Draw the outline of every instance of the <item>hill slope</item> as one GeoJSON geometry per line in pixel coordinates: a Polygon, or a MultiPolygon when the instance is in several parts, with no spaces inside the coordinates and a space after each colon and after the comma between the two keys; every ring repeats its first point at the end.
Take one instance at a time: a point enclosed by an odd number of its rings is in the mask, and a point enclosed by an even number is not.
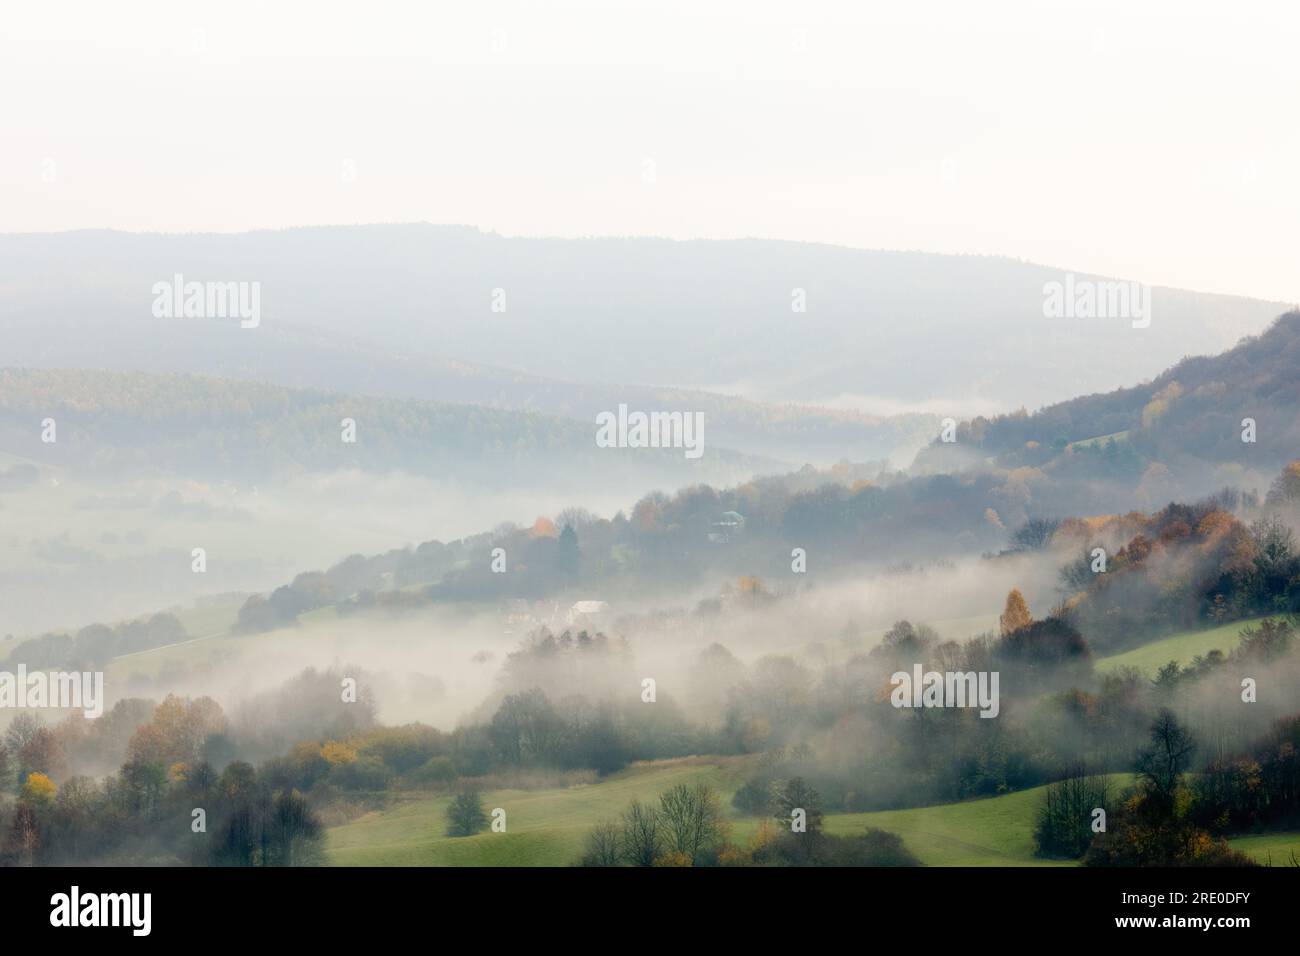
{"type": "Polygon", "coordinates": [[[1291,312],[1277,318],[1262,335],[1248,337],[1222,354],[1186,358],[1148,382],[1102,394],[1085,395],[1034,412],[975,419],[959,427],[955,443],[934,442],[919,455],[916,463],[927,471],[949,471],[969,467],[1036,468],[1060,481],[1106,479],[1149,485],[1151,502],[1160,505],[1174,496],[1163,486],[1181,483],[1183,494],[1198,493],[1230,483],[1250,487],[1262,475],[1272,476],[1296,455],[1300,438],[1300,312],[1291,312]]]}
{"type": "MultiPolygon", "coordinates": [[[[567,866],[579,859],[587,830],[603,820],[616,819],[634,797],[649,802],[676,783],[707,783],[720,791],[725,807],[741,782],[747,758],[703,757],[641,764],[593,784],[542,790],[501,790],[484,793],[484,806],[507,810],[507,833],[486,832],[470,838],[446,837],[444,816],[449,797],[417,797],[328,831],[329,859],[336,865],[567,866]]],[[[1037,788],[998,797],[932,807],[868,813],[826,814],[826,831],[843,836],[873,827],[897,833],[925,865],[984,866],[1061,865],[1034,857],[1032,836],[1034,816],[1044,788],[1037,788]]],[[[757,828],[757,819],[732,816],[733,841],[743,845],[757,828]]]]}
{"type": "MultiPolygon", "coordinates": [[[[580,858],[586,832],[599,822],[616,818],[633,798],[650,801],[676,783],[707,783],[720,791],[725,807],[741,779],[746,758],[697,757],[640,764],[596,783],[539,790],[500,790],[483,793],[484,807],[506,809],[508,831],[455,839],[444,835],[448,796],[413,796],[388,809],[327,830],[328,859],[335,866],[569,866],[580,858]]],[[[1035,857],[1033,838],[1035,816],[1046,788],[1039,787],[995,797],[921,808],[865,813],[833,813],[825,815],[826,832],[844,836],[875,827],[897,834],[925,866],[1068,866],[1074,863],[1035,857]]],[[[1287,866],[1290,852],[1300,853],[1300,835],[1282,832],[1234,839],[1230,844],[1260,861],[1287,866]]],[[[743,845],[757,828],[757,819],[732,816],[732,841],[743,845]]],[[[1113,785],[1122,787],[1129,778],[1114,774],[1113,785]]]]}

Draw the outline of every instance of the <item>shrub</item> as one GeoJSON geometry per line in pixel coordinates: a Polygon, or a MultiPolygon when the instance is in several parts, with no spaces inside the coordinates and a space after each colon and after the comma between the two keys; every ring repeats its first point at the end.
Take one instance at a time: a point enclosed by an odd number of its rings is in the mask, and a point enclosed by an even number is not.
{"type": "Polygon", "coordinates": [[[771,812],[771,801],[770,784],[765,780],[758,778],[747,782],[737,790],[732,799],[732,806],[742,814],[750,816],[765,816],[771,812]]]}
{"type": "Polygon", "coordinates": [[[414,783],[430,785],[447,785],[454,781],[458,776],[452,761],[448,756],[436,756],[431,758],[409,775],[409,779],[414,783]]]}
{"type": "Polygon", "coordinates": [[[654,861],[654,867],[692,867],[692,859],[687,853],[680,851],[674,850],[663,854],[654,861]]]}
{"type": "Polygon", "coordinates": [[[859,866],[882,867],[921,866],[920,861],[907,849],[902,840],[897,834],[870,827],[862,834],[844,837],[824,836],[818,854],[817,863],[826,866],[859,866]]]}

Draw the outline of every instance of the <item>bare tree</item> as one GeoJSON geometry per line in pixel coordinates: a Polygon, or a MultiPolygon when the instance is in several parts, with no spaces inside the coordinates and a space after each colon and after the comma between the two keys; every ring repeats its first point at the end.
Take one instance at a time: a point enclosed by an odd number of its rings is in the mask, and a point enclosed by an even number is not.
{"type": "Polygon", "coordinates": [[[706,784],[701,783],[692,787],[685,784],[676,785],[661,795],[660,814],[663,820],[668,847],[689,857],[693,863],[699,863],[704,854],[721,842],[727,830],[717,793],[706,784]]]}
{"type": "Polygon", "coordinates": [[[1105,809],[1110,789],[1108,780],[1105,776],[1090,774],[1081,765],[1071,769],[1065,778],[1049,785],[1046,790],[1044,802],[1039,809],[1035,837],[1040,853],[1047,856],[1077,859],[1085,853],[1092,839],[1093,811],[1099,808],[1105,809]]]}
{"type": "Polygon", "coordinates": [[[598,824],[587,834],[582,862],[583,866],[604,867],[618,866],[622,860],[620,842],[622,831],[617,822],[605,821],[598,824]]]}
{"type": "Polygon", "coordinates": [[[1031,518],[1022,526],[1014,532],[1011,538],[1011,546],[1013,551],[1032,551],[1041,550],[1045,548],[1060,525],[1059,519],[1051,518],[1031,518]]]}
{"type": "Polygon", "coordinates": [[[623,859],[635,866],[652,866],[663,845],[663,826],[658,811],[653,807],[634,799],[623,815],[620,840],[620,846],[623,859]]]}

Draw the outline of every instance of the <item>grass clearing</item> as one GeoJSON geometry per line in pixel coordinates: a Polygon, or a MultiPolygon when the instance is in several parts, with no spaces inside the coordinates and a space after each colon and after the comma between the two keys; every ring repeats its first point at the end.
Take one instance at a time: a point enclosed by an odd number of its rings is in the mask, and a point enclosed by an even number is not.
{"type": "Polygon", "coordinates": [[[1235,622],[1208,630],[1188,631],[1162,638],[1125,652],[1098,659],[1095,666],[1100,673],[1126,666],[1135,667],[1148,677],[1154,677],[1159,668],[1173,660],[1182,665],[1188,664],[1195,657],[1216,649],[1223,651],[1225,655],[1238,646],[1242,629],[1262,619],[1254,619],[1235,622]]]}
{"type": "Polygon", "coordinates": [[[1118,432],[1077,441],[1069,443],[1068,447],[1088,447],[1100,445],[1104,445],[1108,440],[1113,440],[1117,443],[1127,441],[1130,434],[1130,430],[1123,430],[1118,432]]]}

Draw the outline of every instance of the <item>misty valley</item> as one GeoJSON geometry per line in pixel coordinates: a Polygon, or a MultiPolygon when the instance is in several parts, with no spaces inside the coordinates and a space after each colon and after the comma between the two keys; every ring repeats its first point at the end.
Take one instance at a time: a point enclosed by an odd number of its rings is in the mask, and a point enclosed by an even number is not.
{"type": "Polygon", "coordinates": [[[6,6],[0,54],[0,505],[0,897],[12,946],[256,944],[375,949],[375,935],[454,930],[506,952],[577,933],[589,948],[651,938],[673,956],[725,902],[780,901],[726,921],[728,943],[808,947],[809,929],[854,931],[889,948],[1051,948],[1097,935],[1232,948],[1295,948],[1295,879],[1300,870],[1300,220],[1297,4],[852,2],[257,3],[67,1],[6,6]]]}
{"type": "Polygon", "coordinates": [[[763,407],[773,431],[732,432],[737,448],[705,444],[704,412],[629,413],[626,401],[586,420],[513,409],[348,395],[201,375],[25,369],[1,371],[0,579],[7,610],[0,661],[0,853],[7,864],[594,866],[1284,866],[1300,852],[1300,545],[1300,425],[1300,314],[1288,313],[1222,354],[1185,360],[1146,382],[1025,411],[939,422],[915,451],[782,464],[782,433],[819,423],[818,407],[763,407]]]}

